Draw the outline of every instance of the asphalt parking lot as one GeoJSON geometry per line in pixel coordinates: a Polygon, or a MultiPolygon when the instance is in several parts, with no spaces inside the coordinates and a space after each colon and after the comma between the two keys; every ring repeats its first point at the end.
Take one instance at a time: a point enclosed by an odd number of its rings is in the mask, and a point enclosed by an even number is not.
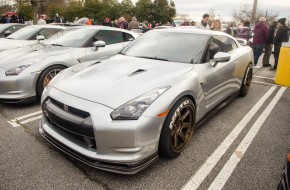
{"type": "Polygon", "coordinates": [[[273,84],[274,72],[264,68],[254,70],[254,76],[252,85],[248,95],[243,98],[237,98],[227,105],[196,130],[188,147],[178,158],[169,160],[162,158],[155,164],[137,175],[129,176],[110,173],[91,168],[67,156],[45,141],[38,132],[38,123],[41,116],[40,106],[37,102],[25,105],[0,104],[0,124],[1,128],[0,139],[0,189],[111,189],[230,189],[273,189],[277,187],[287,154],[290,150],[290,143],[289,139],[290,131],[290,117],[289,113],[290,99],[290,89],[273,84]]]}

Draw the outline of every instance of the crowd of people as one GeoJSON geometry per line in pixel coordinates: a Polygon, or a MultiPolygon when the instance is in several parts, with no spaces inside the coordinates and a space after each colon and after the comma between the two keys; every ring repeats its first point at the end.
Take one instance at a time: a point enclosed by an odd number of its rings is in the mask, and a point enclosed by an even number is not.
{"type": "MultiPolygon", "coordinates": [[[[274,58],[275,60],[271,69],[275,70],[277,68],[279,57],[281,47],[283,42],[289,42],[289,29],[286,25],[286,18],[280,18],[279,20],[272,23],[267,22],[266,17],[260,17],[258,23],[254,27],[252,31],[250,24],[247,20],[235,27],[231,25],[223,32],[225,32],[235,37],[242,38],[246,40],[253,50],[254,58],[254,67],[259,67],[257,63],[264,50],[264,54],[262,63],[263,67],[267,67],[272,66],[270,63],[270,58],[272,51],[274,45],[274,58]],[[251,37],[253,40],[251,41],[251,37]]],[[[208,14],[204,14],[202,20],[196,24],[196,27],[201,29],[208,30],[222,31],[221,23],[219,19],[213,21],[211,25],[208,23],[210,22],[208,14]]]]}
{"type": "Polygon", "coordinates": [[[6,15],[5,17],[1,17],[0,22],[0,23],[4,24],[5,23],[23,23],[24,25],[24,20],[21,14],[16,15],[14,14],[12,15],[6,15]]]}

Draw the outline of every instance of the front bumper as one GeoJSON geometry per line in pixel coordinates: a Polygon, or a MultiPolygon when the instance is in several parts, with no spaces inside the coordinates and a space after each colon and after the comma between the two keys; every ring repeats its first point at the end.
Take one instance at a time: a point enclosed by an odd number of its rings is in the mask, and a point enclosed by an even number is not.
{"type": "Polygon", "coordinates": [[[144,169],[158,160],[158,147],[160,132],[165,118],[142,117],[135,121],[115,121],[110,118],[110,113],[114,110],[103,105],[81,99],[67,94],[51,87],[50,90],[46,91],[43,97],[42,107],[44,112],[44,115],[40,123],[39,130],[42,136],[52,144],[64,152],[90,166],[103,170],[117,173],[128,174],[134,174],[144,169]],[[83,121],[73,114],[83,112],[90,114],[83,117],[86,124],[86,130],[81,129],[84,126],[80,124],[80,128],[75,124],[83,121]],[[58,104],[57,106],[45,104],[51,99],[57,100],[58,104]],[[60,108],[67,104],[69,110],[75,109],[74,113],[70,113],[66,110],[60,108]],[[87,130],[91,124],[92,132],[87,130]],[[92,122],[87,122],[89,117],[92,122]]]}
{"type": "Polygon", "coordinates": [[[38,75],[29,73],[27,74],[22,73],[18,75],[12,76],[6,76],[5,73],[6,69],[0,68],[0,102],[9,103],[17,103],[22,102],[35,96],[35,86],[37,78],[37,76],[38,75]]]}

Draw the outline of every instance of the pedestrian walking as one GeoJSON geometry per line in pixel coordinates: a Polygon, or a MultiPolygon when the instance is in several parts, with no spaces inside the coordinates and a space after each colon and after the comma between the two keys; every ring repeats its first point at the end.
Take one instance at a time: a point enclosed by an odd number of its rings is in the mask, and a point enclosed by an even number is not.
{"type": "Polygon", "coordinates": [[[266,18],[265,17],[261,17],[259,20],[259,23],[255,26],[254,30],[254,34],[252,47],[254,56],[254,67],[259,68],[257,65],[259,58],[263,52],[263,50],[265,46],[265,44],[268,39],[268,29],[266,25],[265,26],[266,20],[266,18]]]}
{"type": "Polygon", "coordinates": [[[270,59],[270,55],[271,57],[273,47],[274,39],[275,30],[276,30],[278,22],[276,21],[274,21],[269,27],[269,33],[268,38],[265,45],[265,49],[263,59],[263,67],[267,67],[271,66],[270,61],[269,61],[270,59]]]}
{"type": "Polygon", "coordinates": [[[288,42],[289,39],[288,32],[289,29],[288,28],[285,24],[286,20],[286,18],[282,18],[278,20],[278,27],[277,32],[274,38],[274,51],[275,63],[273,69],[277,69],[279,57],[280,51],[281,45],[282,47],[282,42],[288,42]]]}
{"type": "Polygon", "coordinates": [[[196,28],[207,30],[210,30],[210,27],[208,23],[209,21],[209,15],[208,14],[204,14],[203,17],[204,18],[200,21],[202,22],[196,23],[196,28]]]}
{"type": "Polygon", "coordinates": [[[137,17],[132,17],[132,21],[130,22],[128,26],[128,30],[139,28],[139,23],[136,18],[137,17]]]}

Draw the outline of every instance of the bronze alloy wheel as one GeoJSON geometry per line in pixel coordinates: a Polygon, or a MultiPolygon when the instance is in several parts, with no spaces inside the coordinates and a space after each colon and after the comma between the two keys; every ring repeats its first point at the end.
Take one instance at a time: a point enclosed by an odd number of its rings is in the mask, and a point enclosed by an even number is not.
{"type": "Polygon", "coordinates": [[[48,73],[46,75],[43,81],[43,88],[45,88],[49,83],[62,69],[55,69],[53,70],[52,70],[48,73]]]}
{"type": "Polygon", "coordinates": [[[36,97],[40,100],[42,93],[44,89],[55,76],[62,70],[67,68],[61,65],[54,65],[47,68],[40,74],[36,84],[36,97]]]}
{"type": "Polygon", "coordinates": [[[189,105],[187,105],[181,109],[177,114],[177,116],[173,122],[173,127],[171,133],[171,145],[174,152],[180,152],[183,150],[190,139],[192,131],[193,121],[193,108],[189,105]]]}
{"type": "Polygon", "coordinates": [[[171,109],[165,120],[163,127],[161,131],[159,143],[159,154],[160,154],[166,157],[173,158],[179,156],[181,152],[185,149],[190,140],[194,130],[195,122],[195,106],[192,101],[192,100],[186,97],[183,97],[175,103],[175,104],[171,109]]]}

